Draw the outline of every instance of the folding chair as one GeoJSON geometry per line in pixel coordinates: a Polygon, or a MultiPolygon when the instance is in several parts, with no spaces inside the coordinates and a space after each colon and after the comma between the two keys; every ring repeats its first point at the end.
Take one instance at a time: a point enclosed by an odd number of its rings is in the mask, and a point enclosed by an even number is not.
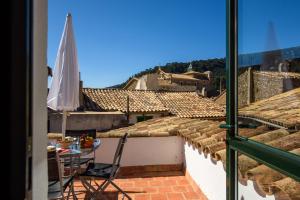
{"type": "Polygon", "coordinates": [[[77,199],[76,194],[75,196],[73,181],[74,177],[72,173],[68,175],[64,175],[63,169],[62,169],[61,165],[63,162],[59,155],[55,151],[53,152],[48,152],[48,199],[65,199],[65,195],[64,194],[65,190],[69,187],[68,196],[67,194],[67,199],[69,199],[70,195],[71,191],[72,193],[73,199],[77,199]]]}
{"type": "MultiPolygon", "coordinates": [[[[77,137],[79,138],[82,134],[86,134],[91,137],[96,138],[96,129],[90,129],[86,130],[66,130],[65,136],[77,137]]],[[[71,162],[76,163],[77,163],[80,165],[76,167],[78,168],[82,168],[80,166],[85,164],[86,165],[90,162],[94,162],[95,160],[95,151],[94,149],[93,156],[94,157],[85,157],[73,158],[76,159],[71,162]]],[[[65,164],[64,164],[67,168],[70,164],[70,160],[65,160],[65,164]]]]}
{"type": "Polygon", "coordinates": [[[109,184],[111,184],[119,191],[123,194],[123,200],[125,195],[128,199],[132,198],[126,194],[120,187],[116,185],[113,181],[115,179],[120,168],[120,162],[122,157],[123,149],[127,139],[128,133],[124,133],[126,134],[121,138],[120,137],[118,145],[116,149],[116,150],[112,164],[100,163],[89,163],[89,164],[85,172],[79,175],[83,184],[83,185],[88,191],[92,192],[92,194],[91,199],[95,197],[96,197],[97,193],[101,191],[102,193],[107,188],[109,184]],[[91,179],[93,178],[104,179],[103,183],[99,185],[97,183],[98,189],[93,186],[92,187],[90,180],[88,183],[87,179],[91,179]]]}

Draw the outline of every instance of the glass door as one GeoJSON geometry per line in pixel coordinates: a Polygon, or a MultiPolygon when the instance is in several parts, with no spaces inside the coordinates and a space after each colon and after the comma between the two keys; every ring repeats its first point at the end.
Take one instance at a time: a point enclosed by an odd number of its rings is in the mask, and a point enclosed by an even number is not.
{"type": "Polygon", "coordinates": [[[227,136],[227,199],[277,199],[300,199],[300,78],[300,24],[299,19],[300,2],[296,0],[227,0],[227,113],[227,124],[223,126],[228,129],[227,136]]]}

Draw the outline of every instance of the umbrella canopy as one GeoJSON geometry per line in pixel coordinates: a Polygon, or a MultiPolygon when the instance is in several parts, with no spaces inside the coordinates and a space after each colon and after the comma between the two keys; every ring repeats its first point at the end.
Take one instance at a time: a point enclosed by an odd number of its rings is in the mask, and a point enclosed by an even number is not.
{"type": "Polygon", "coordinates": [[[63,138],[64,139],[65,130],[66,126],[66,111],[73,111],[79,107],[79,69],[77,57],[77,51],[74,36],[72,22],[72,17],[68,13],[64,28],[57,55],[51,84],[47,99],[47,103],[48,107],[54,110],[59,111],[64,111],[62,128],[63,138]]]}

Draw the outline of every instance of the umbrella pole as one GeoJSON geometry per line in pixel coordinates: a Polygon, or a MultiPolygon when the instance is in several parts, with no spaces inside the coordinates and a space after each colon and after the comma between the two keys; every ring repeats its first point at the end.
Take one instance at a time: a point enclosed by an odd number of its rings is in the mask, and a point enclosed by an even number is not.
{"type": "Polygon", "coordinates": [[[63,115],[62,126],[62,139],[64,142],[65,138],[66,125],[67,115],[67,111],[63,111],[63,115]]]}

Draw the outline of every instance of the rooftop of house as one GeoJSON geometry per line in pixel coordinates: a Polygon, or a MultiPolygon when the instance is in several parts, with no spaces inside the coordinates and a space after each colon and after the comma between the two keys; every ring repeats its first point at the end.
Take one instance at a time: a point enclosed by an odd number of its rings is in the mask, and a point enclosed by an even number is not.
{"type": "Polygon", "coordinates": [[[84,98],[84,105],[86,110],[95,111],[111,111],[116,110],[124,112],[127,112],[127,97],[129,97],[129,112],[167,112],[173,115],[181,117],[204,118],[225,118],[224,108],[220,106],[211,100],[200,96],[195,92],[176,92],[140,90],[127,90],[107,89],[83,88],[84,98]]]}
{"type": "Polygon", "coordinates": [[[164,72],[163,70],[159,68],[157,72],[155,73],[164,74],[168,77],[172,79],[188,80],[192,81],[207,80],[208,80],[208,74],[194,71],[188,71],[184,73],[180,74],[164,72]],[[201,79],[192,77],[191,75],[199,75],[197,76],[201,75],[201,79]]]}
{"type": "Polygon", "coordinates": [[[156,96],[155,92],[151,91],[133,90],[104,89],[90,88],[83,88],[84,98],[84,105],[87,110],[98,111],[102,110],[109,111],[118,111],[127,112],[127,99],[129,96],[129,112],[158,112],[169,111],[156,96]]]}
{"type": "Polygon", "coordinates": [[[180,74],[170,73],[166,73],[171,76],[170,77],[170,78],[175,79],[187,80],[192,81],[199,81],[199,79],[197,78],[195,78],[185,74],[180,74]]]}
{"type": "MultiPolygon", "coordinates": [[[[219,128],[219,125],[225,121],[219,121],[195,119],[186,118],[184,119],[176,117],[166,117],[164,118],[154,119],[138,123],[132,126],[102,133],[98,133],[98,137],[121,137],[126,131],[130,137],[152,136],[150,137],[165,136],[181,136],[186,141],[202,152],[206,155],[210,154],[213,161],[221,161],[225,169],[226,155],[226,146],[225,142],[226,132],[224,129],[219,128]]],[[[300,190],[298,190],[300,184],[292,179],[285,176],[271,169],[244,155],[239,155],[239,182],[245,185],[247,180],[253,180],[257,186],[257,192],[260,194],[266,194],[271,195],[279,192],[283,193],[292,199],[300,195],[300,190]],[[288,188],[287,185],[293,186],[288,188]]],[[[271,130],[267,127],[262,125],[254,129],[241,129],[239,134],[250,139],[267,144],[274,147],[300,155],[300,131],[291,133],[284,129],[271,130]]]]}
{"type": "Polygon", "coordinates": [[[226,90],[223,90],[220,95],[215,98],[214,101],[218,104],[222,106],[225,106],[226,108],[226,90]]]}
{"type": "Polygon", "coordinates": [[[220,106],[213,101],[211,99],[200,96],[195,92],[158,92],[156,93],[161,102],[167,107],[172,114],[177,116],[179,117],[202,118],[208,119],[211,118],[221,118],[225,116],[224,109],[224,108],[220,106]]]}
{"type": "Polygon", "coordinates": [[[128,89],[131,84],[133,84],[133,83],[138,81],[139,79],[135,77],[134,77],[130,79],[123,88],[124,89],[128,89]]]}
{"type": "Polygon", "coordinates": [[[296,88],[287,92],[277,95],[271,97],[267,99],[261,100],[253,103],[246,107],[239,109],[239,115],[245,117],[253,118],[258,119],[276,124],[283,126],[287,128],[295,129],[299,129],[300,125],[300,88],[296,88]]]}

